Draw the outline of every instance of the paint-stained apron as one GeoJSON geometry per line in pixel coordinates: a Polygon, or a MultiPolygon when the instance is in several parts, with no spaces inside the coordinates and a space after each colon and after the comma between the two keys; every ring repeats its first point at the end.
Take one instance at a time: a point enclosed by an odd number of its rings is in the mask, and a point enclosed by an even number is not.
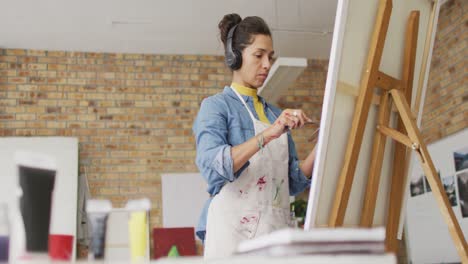
{"type": "MultiPolygon", "coordinates": [[[[263,149],[258,151],[250,160],[250,164],[235,181],[226,183],[221,190],[213,199],[208,210],[204,257],[208,259],[226,257],[234,253],[240,241],[254,238],[288,226],[290,220],[289,205],[288,160],[289,159],[287,134],[285,133],[278,138],[270,142],[263,149]]],[[[249,113],[254,125],[256,136],[270,126],[256,119],[238,92],[233,89],[249,113]]]]}

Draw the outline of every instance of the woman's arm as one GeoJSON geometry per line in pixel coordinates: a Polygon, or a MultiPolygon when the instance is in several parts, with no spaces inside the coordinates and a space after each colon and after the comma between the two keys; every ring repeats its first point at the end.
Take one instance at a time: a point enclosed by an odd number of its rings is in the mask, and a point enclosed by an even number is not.
{"type": "Polygon", "coordinates": [[[279,137],[287,131],[287,127],[294,129],[303,125],[305,121],[304,122],[304,118],[293,117],[289,112],[294,111],[289,109],[282,112],[282,113],[272,125],[261,133],[255,136],[243,143],[239,145],[235,146],[231,148],[231,156],[233,160],[233,169],[235,173],[256,153],[264,146],[273,140],[279,137]]]}
{"type": "MultiPolygon", "coordinates": [[[[235,146],[231,148],[231,155],[233,162],[233,169],[234,173],[235,173],[246,164],[249,159],[260,150],[260,146],[262,134],[255,136],[243,143],[239,145],[235,146]]],[[[266,141],[263,145],[264,146],[266,145],[266,141]]]]}
{"type": "Polygon", "coordinates": [[[315,145],[313,149],[309,154],[300,167],[303,173],[306,177],[310,178],[312,174],[312,170],[313,168],[316,155],[316,146],[318,145],[315,145]]]}

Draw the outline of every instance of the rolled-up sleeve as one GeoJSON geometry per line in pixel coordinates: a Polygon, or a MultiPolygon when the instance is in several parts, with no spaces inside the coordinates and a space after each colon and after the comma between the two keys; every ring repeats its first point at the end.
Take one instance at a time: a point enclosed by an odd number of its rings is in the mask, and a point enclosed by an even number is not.
{"type": "MultiPolygon", "coordinates": [[[[234,175],[233,168],[233,161],[231,155],[231,146],[228,141],[228,132],[227,111],[225,106],[223,106],[213,98],[207,98],[202,103],[193,128],[195,134],[197,149],[196,164],[208,184],[208,192],[212,195],[217,194],[226,181],[234,181],[243,169],[239,170],[234,175]]],[[[244,168],[249,164],[245,164],[244,168]]]]}
{"type": "Polygon", "coordinates": [[[295,147],[294,141],[293,141],[291,136],[288,132],[289,159],[289,191],[290,195],[296,195],[305,190],[305,188],[310,187],[312,181],[304,175],[299,165],[299,161],[295,147]]]}

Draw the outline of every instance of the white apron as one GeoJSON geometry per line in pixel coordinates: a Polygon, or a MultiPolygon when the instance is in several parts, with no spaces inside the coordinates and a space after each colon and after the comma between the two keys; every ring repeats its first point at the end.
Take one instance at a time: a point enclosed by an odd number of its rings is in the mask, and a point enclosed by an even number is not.
{"type": "MultiPolygon", "coordinates": [[[[218,194],[213,198],[208,210],[204,255],[206,259],[226,257],[234,253],[239,242],[269,233],[275,230],[287,227],[290,221],[289,204],[288,161],[288,145],[287,134],[285,133],[278,138],[270,142],[261,150],[251,157],[249,165],[235,181],[226,183],[218,194]]],[[[246,108],[253,122],[256,136],[270,126],[254,118],[242,97],[233,89],[246,108]]]]}

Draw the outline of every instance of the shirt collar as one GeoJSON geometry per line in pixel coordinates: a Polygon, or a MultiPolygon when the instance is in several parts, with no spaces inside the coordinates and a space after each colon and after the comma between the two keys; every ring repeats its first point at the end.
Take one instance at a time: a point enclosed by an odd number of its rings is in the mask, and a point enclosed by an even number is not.
{"type": "Polygon", "coordinates": [[[257,93],[257,89],[247,87],[234,82],[232,82],[231,85],[231,87],[235,89],[236,91],[242,95],[250,96],[251,97],[255,99],[259,98],[258,97],[257,93]]]}
{"type": "MultiPolygon", "coordinates": [[[[237,100],[239,100],[239,99],[233,90],[230,86],[225,86],[224,90],[223,92],[237,100]]],[[[260,96],[258,96],[259,101],[261,102],[265,110],[267,108],[267,104],[264,98],[260,96]]],[[[250,96],[245,95],[241,94],[242,98],[247,102],[252,100],[253,101],[252,97],[250,96]]]]}

